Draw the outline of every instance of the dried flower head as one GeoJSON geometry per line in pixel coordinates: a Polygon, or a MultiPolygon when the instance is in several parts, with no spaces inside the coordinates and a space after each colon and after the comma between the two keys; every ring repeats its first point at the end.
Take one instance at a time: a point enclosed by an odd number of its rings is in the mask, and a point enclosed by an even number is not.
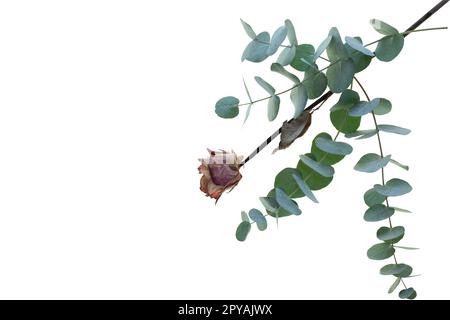
{"type": "Polygon", "coordinates": [[[242,177],[239,171],[240,164],[242,160],[242,156],[238,157],[233,151],[227,152],[223,150],[217,151],[213,151],[208,149],[209,157],[205,159],[199,159],[201,164],[198,168],[199,172],[202,176],[200,182],[200,190],[210,197],[216,199],[216,203],[225,190],[232,190],[238,183],[242,177]]]}

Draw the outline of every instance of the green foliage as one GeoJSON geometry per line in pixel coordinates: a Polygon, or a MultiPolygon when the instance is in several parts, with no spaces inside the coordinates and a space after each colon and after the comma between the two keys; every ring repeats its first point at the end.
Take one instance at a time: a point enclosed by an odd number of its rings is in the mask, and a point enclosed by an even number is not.
{"type": "Polygon", "coordinates": [[[394,214],[395,210],[382,204],[376,204],[367,209],[364,215],[364,220],[370,222],[376,222],[384,220],[390,217],[394,214]]]}
{"type": "Polygon", "coordinates": [[[267,52],[269,48],[270,42],[270,36],[268,32],[262,32],[255,37],[247,46],[244,51],[241,58],[242,61],[246,60],[252,62],[261,62],[265,60],[268,56],[267,52]]]}
{"type": "Polygon", "coordinates": [[[355,166],[354,169],[361,172],[372,173],[377,171],[383,168],[389,163],[391,156],[389,155],[382,158],[382,157],[377,154],[371,153],[370,153],[361,157],[360,159],[355,166]]]}
{"type": "Polygon", "coordinates": [[[252,209],[249,211],[249,215],[250,219],[256,223],[257,227],[260,231],[263,231],[267,229],[267,221],[263,214],[258,210],[256,209],[252,209]]]}
{"type": "Polygon", "coordinates": [[[411,287],[400,291],[399,293],[399,297],[402,299],[407,299],[412,300],[416,298],[417,296],[417,294],[415,290],[411,287]]]}
{"type": "Polygon", "coordinates": [[[275,194],[277,203],[279,204],[281,208],[294,215],[300,215],[301,211],[296,203],[286,194],[284,190],[279,188],[275,188],[275,194]]]}
{"type": "Polygon", "coordinates": [[[395,250],[392,245],[385,243],[381,243],[374,245],[368,249],[367,254],[368,258],[374,260],[384,260],[394,255],[395,251],[395,250]]]}
{"type": "Polygon", "coordinates": [[[345,150],[339,153],[335,150],[326,143],[339,143],[333,141],[331,136],[327,133],[324,132],[317,135],[312,142],[311,151],[315,158],[320,160],[321,163],[327,165],[333,165],[341,161],[345,156],[344,151],[349,151],[348,148],[344,147],[345,150]],[[320,140],[318,145],[318,140],[320,140]]]}
{"type": "Polygon", "coordinates": [[[238,107],[239,103],[239,99],[236,98],[231,96],[226,97],[222,98],[216,103],[215,107],[215,111],[218,116],[222,118],[232,118],[236,117],[239,113],[239,109],[238,107]]]}
{"type": "Polygon", "coordinates": [[[399,226],[391,228],[387,227],[382,227],[378,229],[377,233],[377,237],[378,239],[391,244],[399,242],[404,236],[405,232],[405,231],[404,227],[400,226],[399,226]]]}
{"type": "Polygon", "coordinates": [[[242,221],[238,226],[236,232],[236,239],[239,241],[245,241],[251,229],[251,223],[247,221],[242,221]]]}
{"type": "Polygon", "coordinates": [[[313,65],[315,60],[314,57],[315,50],[313,45],[307,44],[302,44],[297,46],[296,47],[296,52],[293,61],[291,62],[291,66],[295,69],[303,72],[308,70],[309,69],[311,65],[313,65]]]}
{"type": "Polygon", "coordinates": [[[383,186],[381,185],[375,185],[374,187],[375,191],[384,196],[389,197],[400,196],[408,193],[412,191],[412,187],[409,183],[405,181],[400,179],[395,178],[390,180],[383,186]]]}
{"type": "MultiPolygon", "coordinates": [[[[294,106],[294,119],[284,122],[280,130],[281,134],[279,149],[286,149],[297,139],[303,136],[310,125],[312,115],[321,105],[315,105],[304,112],[308,101],[320,97],[328,87],[332,93],[340,93],[339,101],[330,109],[330,121],[338,131],[335,140],[326,132],[319,133],[313,140],[310,153],[301,155],[296,168],[286,168],[280,171],[275,178],[274,187],[266,196],[259,199],[266,211],[267,215],[256,209],[241,213],[241,221],[236,231],[236,237],[240,242],[246,239],[254,222],[261,232],[267,228],[266,215],[278,219],[293,215],[300,215],[302,211],[293,199],[306,197],[317,204],[317,198],[313,192],[326,187],[332,182],[335,171],[332,166],[354,151],[351,144],[335,141],[341,132],[345,137],[360,140],[378,136],[379,154],[383,154],[381,143],[380,132],[406,135],[410,133],[409,129],[387,124],[378,124],[376,117],[389,113],[392,109],[392,103],[384,98],[369,99],[366,95],[368,101],[361,101],[358,92],[348,89],[353,83],[355,74],[366,69],[374,57],[381,61],[392,61],[401,51],[404,44],[404,35],[395,28],[380,20],[373,19],[369,22],[383,37],[365,46],[361,38],[346,36],[344,44],[337,28],[331,28],[328,35],[316,49],[310,44],[299,44],[293,24],[289,19],[270,36],[268,32],[256,33],[249,24],[241,20],[244,30],[251,39],[242,56],[242,61],[262,62],[283,48],[270,69],[293,81],[293,86],[277,93],[274,87],[260,77],[255,77],[256,82],[268,93],[267,97],[253,101],[244,80],[249,103],[240,104],[237,98],[230,96],[221,99],[216,103],[215,110],[218,116],[225,118],[235,118],[239,113],[239,106],[248,105],[244,122],[248,117],[253,103],[267,100],[267,116],[269,121],[275,120],[279,112],[280,104],[280,94],[289,92],[291,101],[294,106]],[[362,117],[369,116],[374,119],[375,129],[359,130],[362,117]],[[325,60],[329,60],[326,67],[318,69],[325,60]],[[374,52],[368,46],[372,44],[377,44],[374,52]],[[294,70],[289,72],[284,66],[291,66],[294,70]],[[287,37],[290,45],[283,45],[287,37]],[[321,56],[326,52],[328,59],[321,56]]],[[[411,276],[413,268],[405,263],[398,263],[395,254],[397,248],[411,250],[417,249],[396,245],[405,236],[405,228],[401,226],[392,227],[391,219],[396,212],[411,212],[389,205],[388,198],[408,194],[413,189],[406,181],[399,179],[392,179],[385,183],[384,168],[389,162],[406,171],[409,167],[393,159],[388,155],[383,157],[375,153],[368,153],[360,158],[353,169],[369,173],[381,171],[383,184],[376,184],[364,193],[364,202],[368,207],[364,214],[364,219],[369,222],[389,221],[389,226],[382,226],[377,231],[377,238],[383,242],[374,245],[368,249],[367,256],[373,260],[383,260],[394,256],[395,263],[385,265],[379,272],[383,275],[392,275],[396,279],[387,292],[392,293],[404,279],[411,276]]],[[[413,288],[408,288],[399,292],[400,299],[414,299],[417,294],[413,288]]]]}

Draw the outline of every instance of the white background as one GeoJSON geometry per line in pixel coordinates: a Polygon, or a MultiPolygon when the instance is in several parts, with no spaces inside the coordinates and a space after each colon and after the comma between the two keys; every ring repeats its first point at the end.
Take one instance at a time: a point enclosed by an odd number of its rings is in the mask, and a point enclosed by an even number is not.
{"type": "MultiPolygon", "coordinates": [[[[365,208],[362,193],[380,180],[379,174],[360,174],[351,169],[362,154],[377,151],[376,139],[353,142],[354,153],[336,166],[336,175],[330,187],[315,193],[321,204],[300,200],[303,216],[281,219],[278,231],[272,218],[265,233],[252,230],[246,243],[238,243],[233,236],[242,211],[261,206],[257,198],[271,189],[276,173],[284,167],[295,166],[299,154],[307,152],[312,138],[321,130],[334,134],[327,110],[337,100],[334,96],[314,118],[308,134],[286,151],[271,155],[275,142],[243,169],[243,180],[232,193],[224,195],[217,205],[199,191],[198,158],[206,156],[206,147],[232,149],[245,156],[294,112],[285,95],[279,117],[272,124],[267,121],[265,104],[255,105],[247,123],[242,127],[244,110],[236,120],[221,120],[214,113],[214,104],[221,96],[234,95],[246,100],[241,78],[245,77],[255,98],[266,95],[252,80],[254,74],[265,77],[280,91],[290,85],[284,78],[269,71],[270,62],[261,64],[241,63],[239,58],[248,40],[238,20],[241,16],[258,31],[273,31],[289,17],[295,24],[299,41],[319,45],[331,26],[337,26],[343,35],[361,35],[366,42],[380,38],[368,23],[370,18],[380,18],[404,30],[438,1],[232,1],[2,1],[0,5],[0,298],[122,298],[153,299],[157,298],[348,299],[396,299],[396,295],[386,295],[393,278],[377,274],[384,262],[369,261],[366,256],[367,247],[377,242],[375,232],[382,223],[367,224],[362,218],[365,208]]],[[[394,223],[406,226],[407,234],[402,244],[421,247],[421,251],[398,251],[399,260],[412,265],[423,276],[406,281],[418,291],[419,299],[449,298],[449,262],[448,159],[448,53],[450,49],[448,30],[414,34],[407,38],[403,53],[391,63],[374,62],[360,77],[371,96],[389,98],[395,109],[379,122],[404,126],[414,130],[408,137],[382,134],[386,153],[411,166],[409,173],[391,165],[386,169],[387,177],[406,178],[414,187],[413,193],[391,202],[415,213],[394,215],[394,223]]],[[[422,27],[448,25],[450,13],[449,4],[422,27]]],[[[372,128],[369,119],[361,128],[372,128]]]]}

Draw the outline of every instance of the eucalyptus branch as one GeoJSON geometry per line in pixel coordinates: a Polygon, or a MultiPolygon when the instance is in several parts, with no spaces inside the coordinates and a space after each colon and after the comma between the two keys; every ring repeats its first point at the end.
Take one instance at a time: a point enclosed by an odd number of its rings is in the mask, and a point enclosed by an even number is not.
{"type": "MultiPolygon", "coordinates": [[[[372,111],[371,113],[375,127],[378,144],[381,159],[382,158],[384,158],[383,146],[381,141],[380,132],[376,116],[374,112],[372,111]]],[[[371,100],[366,90],[360,81],[355,77],[354,78],[354,79],[363,92],[368,102],[372,101],[371,100]]],[[[381,176],[382,186],[386,186],[385,179],[385,167],[381,167],[381,176]]],[[[389,226],[392,230],[393,226],[391,217],[388,218],[389,226]]],[[[394,251],[393,257],[395,264],[398,265],[398,263],[397,258],[395,253],[394,251]]],[[[385,198],[386,205],[388,208],[390,207],[388,199],[388,197],[385,198]]],[[[407,287],[402,277],[401,281],[405,289],[407,289],[407,287]]],[[[394,247],[393,243],[391,246],[394,247]]]]}

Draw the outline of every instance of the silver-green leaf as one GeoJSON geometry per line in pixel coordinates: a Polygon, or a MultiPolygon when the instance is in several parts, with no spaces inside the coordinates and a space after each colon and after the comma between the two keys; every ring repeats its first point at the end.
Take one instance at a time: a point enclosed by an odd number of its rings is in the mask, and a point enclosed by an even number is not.
{"type": "Polygon", "coordinates": [[[372,173],[377,171],[386,166],[389,162],[391,158],[391,156],[389,155],[382,158],[378,154],[370,153],[365,155],[358,161],[359,162],[355,165],[354,169],[361,172],[372,173]]]}
{"type": "Polygon", "coordinates": [[[305,155],[300,155],[300,159],[310,168],[321,175],[325,177],[332,177],[334,174],[334,169],[332,166],[326,165],[316,161],[305,155]]]}

